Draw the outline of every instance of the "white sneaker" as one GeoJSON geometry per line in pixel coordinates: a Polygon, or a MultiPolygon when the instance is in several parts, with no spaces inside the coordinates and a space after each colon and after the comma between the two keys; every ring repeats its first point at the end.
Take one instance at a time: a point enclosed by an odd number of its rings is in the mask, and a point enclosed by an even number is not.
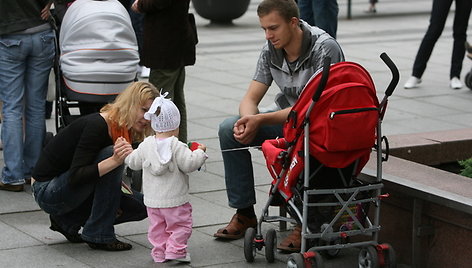
{"type": "Polygon", "coordinates": [[[458,77],[453,77],[450,82],[450,87],[453,89],[461,89],[463,85],[462,84],[462,83],[458,77]]]}
{"type": "Polygon", "coordinates": [[[186,253],[186,256],[181,258],[175,259],[176,261],[185,263],[189,263],[191,262],[191,258],[189,253],[186,253]]]}
{"type": "Polygon", "coordinates": [[[404,85],[405,90],[406,89],[409,89],[418,87],[418,83],[419,85],[422,81],[421,79],[413,76],[411,76],[404,85]]]}
{"type": "Polygon", "coordinates": [[[150,74],[150,68],[148,68],[144,66],[142,66],[142,68],[140,76],[143,78],[148,78],[150,74]]]}

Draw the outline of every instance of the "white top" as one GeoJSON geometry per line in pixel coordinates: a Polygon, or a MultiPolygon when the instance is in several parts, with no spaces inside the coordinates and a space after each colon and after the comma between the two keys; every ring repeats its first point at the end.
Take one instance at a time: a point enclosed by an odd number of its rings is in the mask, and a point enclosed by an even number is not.
{"type": "Polygon", "coordinates": [[[189,202],[189,178],[187,174],[200,168],[208,157],[204,151],[200,149],[193,151],[190,150],[187,145],[181,142],[175,136],[164,139],[158,139],[154,136],[147,137],[124,161],[132,170],[143,170],[143,186],[144,202],[146,206],[154,208],[166,208],[179,206],[189,202]]]}

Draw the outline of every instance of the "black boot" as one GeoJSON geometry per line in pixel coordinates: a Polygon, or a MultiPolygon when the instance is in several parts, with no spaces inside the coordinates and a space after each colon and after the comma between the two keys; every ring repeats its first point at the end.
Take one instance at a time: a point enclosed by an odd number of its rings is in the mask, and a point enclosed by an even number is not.
{"type": "Polygon", "coordinates": [[[50,214],[49,216],[51,224],[51,225],[49,228],[54,231],[56,231],[62,234],[69,242],[74,243],[80,243],[84,242],[81,237],[79,233],[71,234],[68,233],[61,228],[54,220],[50,214]]]}
{"type": "Polygon", "coordinates": [[[107,244],[101,243],[97,243],[87,242],[90,248],[99,250],[112,251],[119,251],[130,250],[132,247],[132,245],[127,243],[122,242],[116,239],[116,240],[110,243],[105,243],[107,244]]]}

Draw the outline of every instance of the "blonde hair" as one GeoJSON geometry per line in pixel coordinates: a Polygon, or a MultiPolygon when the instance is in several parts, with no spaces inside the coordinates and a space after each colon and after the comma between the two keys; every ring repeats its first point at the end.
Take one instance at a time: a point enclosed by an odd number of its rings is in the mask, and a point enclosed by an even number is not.
{"type": "Polygon", "coordinates": [[[104,106],[100,111],[108,114],[108,120],[117,124],[121,128],[131,129],[133,141],[142,141],[145,137],[153,134],[152,128],[148,125],[143,133],[136,133],[132,128],[133,124],[135,123],[138,109],[146,104],[149,100],[153,101],[155,98],[160,96],[159,92],[155,86],[147,82],[134,82],[118,95],[114,101],[104,106]]]}

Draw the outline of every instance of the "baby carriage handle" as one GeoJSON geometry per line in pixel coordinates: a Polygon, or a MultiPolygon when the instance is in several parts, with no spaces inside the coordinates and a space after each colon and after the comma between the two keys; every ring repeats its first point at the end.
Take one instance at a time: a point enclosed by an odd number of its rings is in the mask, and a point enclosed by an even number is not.
{"type": "Polygon", "coordinates": [[[385,95],[389,97],[393,92],[399,81],[399,72],[396,66],[390,58],[384,51],[380,56],[380,57],[388,67],[391,71],[392,75],[392,79],[386,90],[385,95]]]}
{"type": "Polygon", "coordinates": [[[316,91],[312,98],[313,101],[316,102],[318,101],[322,93],[326,86],[329,75],[330,66],[331,62],[331,57],[327,56],[329,57],[325,57],[323,64],[322,76],[320,82],[316,91]]]}

